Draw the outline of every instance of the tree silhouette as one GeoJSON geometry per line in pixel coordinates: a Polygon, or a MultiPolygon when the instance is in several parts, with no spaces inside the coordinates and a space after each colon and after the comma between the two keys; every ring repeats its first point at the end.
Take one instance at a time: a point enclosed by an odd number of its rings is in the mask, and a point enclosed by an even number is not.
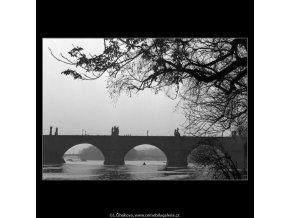
{"type": "Polygon", "coordinates": [[[224,154],[215,147],[213,146],[206,145],[202,145],[192,151],[189,157],[189,161],[195,163],[202,165],[200,166],[208,167],[209,169],[209,173],[213,175],[211,176],[216,179],[242,179],[242,176],[237,167],[228,154],[224,154]]]}
{"type": "Polygon", "coordinates": [[[72,76],[76,79],[87,80],[95,80],[108,73],[107,86],[111,97],[117,99],[121,93],[125,92],[130,95],[146,88],[151,89],[156,93],[163,91],[171,98],[180,98],[179,106],[183,109],[187,122],[184,126],[186,133],[203,135],[204,134],[219,134],[227,130],[235,129],[240,125],[247,125],[247,40],[242,38],[124,38],[104,39],[104,51],[99,55],[87,55],[82,48],[75,45],[68,53],[69,57],[62,55],[58,58],[51,52],[56,59],[81,70],[69,69],[62,72],[62,74],[72,76]]]}

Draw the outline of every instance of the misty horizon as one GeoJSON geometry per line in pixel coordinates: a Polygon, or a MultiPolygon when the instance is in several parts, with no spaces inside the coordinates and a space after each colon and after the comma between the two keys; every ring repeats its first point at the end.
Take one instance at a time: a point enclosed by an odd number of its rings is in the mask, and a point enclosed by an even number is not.
{"type": "Polygon", "coordinates": [[[106,78],[102,77],[93,81],[81,81],[62,75],[60,72],[70,67],[54,59],[50,52],[49,47],[57,56],[61,53],[65,56],[68,51],[72,48],[72,44],[76,46],[81,46],[90,53],[95,53],[100,54],[103,50],[103,44],[102,39],[43,39],[43,134],[48,135],[50,126],[54,127],[53,134],[57,126],[59,135],[82,135],[82,130],[86,131],[87,135],[110,135],[111,127],[115,126],[119,126],[120,130],[120,135],[134,135],[138,136],[147,135],[147,129],[149,132],[149,136],[173,136],[174,130],[182,125],[185,121],[184,117],[176,108],[178,101],[170,99],[162,92],[156,94],[149,90],[145,90],[130,97],[124,94],[121,95],[116,102],[111,99],[106,88],[106,78]]]}

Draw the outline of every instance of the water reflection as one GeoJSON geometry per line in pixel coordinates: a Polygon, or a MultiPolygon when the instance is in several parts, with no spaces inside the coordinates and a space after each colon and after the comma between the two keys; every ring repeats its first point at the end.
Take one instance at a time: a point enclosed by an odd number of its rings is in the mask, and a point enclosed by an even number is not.
{"type": "Polygon", "coordinates": [[[43,168],[43,173],[45,174],[47,174],[52,173],[50,174],[57,173],[63,173],[63,166],[61,165],[44,165],[43,168]]]}
{"type": "Polygon", "coordinates": [[[98,171],[97,174],[99,175],[97,179],[100,180],[130,180],[130,174],[126,171],[126,167],[124,166],[104,166],[103,170],[102,171],[98,171]]]}
{"type": "Polygon", "coordinates": [[[160,161],[146,161],[146,165],[142,165],[144,161],[126,161],[126,164],[123,166],[104,166],[102,161],[89,161],[85,162],[78,162],[68,163],[57,165],[43,165],[43,179],[48,180],[187,180],[208,179],[207,174],[203,168],[194,165],[184,168],[167,168],[164,162],[160,161]]]}

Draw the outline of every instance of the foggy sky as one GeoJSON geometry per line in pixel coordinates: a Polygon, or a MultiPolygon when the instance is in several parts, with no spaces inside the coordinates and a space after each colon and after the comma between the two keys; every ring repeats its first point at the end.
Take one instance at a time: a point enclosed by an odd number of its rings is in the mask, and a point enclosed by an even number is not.
{"type": "Polygon", "coordinates": [[[174,136],[174,130],[182,124],[185,120],[181,112],[174,112],[178,100],[172,100],[167,97],[161,92],[156,95],[149,90],[145,90],[136,95],[130,97],[123,93],[115,105],[113,104],[106,88],[106,77],[102,77],[97,80],[89,81],[75,80],[70,76],[61,75],[61,71],[68,69],[75,69],[70,66],[60,62],[52,57],[48,48],[49,46],[55,55],[59,57],[61,52],[68,57],[67,52],[71,50],[73,45],[82,47],[91,54],[98,54],[102,52],[103,46],[103,39],[72,39],[43,39],[43,134],[49,134],[49,126],[58,127],[59,134],[82,134],[82,129],[85,129],[89,135],[110,135],[112,126],[117,125],[120,129],[120,135],[128,134],[135,135],[146,135],[146,131],[149,130],[149,135],[163,135],[174,136]]]}

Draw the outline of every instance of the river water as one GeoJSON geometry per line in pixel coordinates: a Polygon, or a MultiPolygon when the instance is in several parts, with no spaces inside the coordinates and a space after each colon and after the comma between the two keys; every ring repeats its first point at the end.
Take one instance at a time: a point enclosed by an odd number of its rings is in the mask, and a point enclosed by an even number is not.
{"type": "Polygon", "coordinates": [[[166,164],[164,161],[126,161],[124,166],[104,166],[102,161],[86,161],[82,162],[67,162],[63,164],[53,165],[43,165],[43,180],[210,180],[211,178],[209,174],[207,169],[198,165],[190,164],[185,168],[166,168],[166,164]],[[143,165],[144,162],[147,164],[143,165]]]}

